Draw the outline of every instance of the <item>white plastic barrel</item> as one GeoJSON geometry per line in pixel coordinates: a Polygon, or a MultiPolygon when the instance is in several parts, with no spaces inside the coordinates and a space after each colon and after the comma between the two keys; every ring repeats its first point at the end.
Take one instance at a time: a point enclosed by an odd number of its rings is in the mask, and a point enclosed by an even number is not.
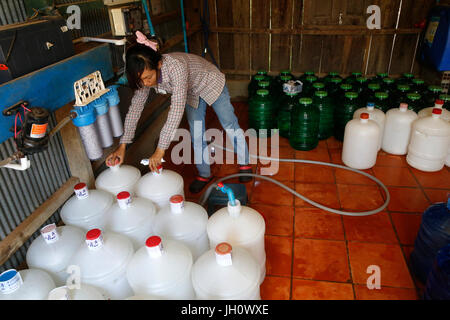
{"type": "Polygon", "coordinates": [[[114,200],[113,196],[109,193],[102,190],[88,190],[88,189],[85,183],[79,183],[74,187],[75,195],[70,198],[63,206],[61,210],[61,220],[67,225],[77,226],[85,231],[95,228],[103,229],[106,222],[105,212],[112,206],[114,200]]]}
{"type": "Polygon", "coordinates": [[[128,165],[117,165],[108,168],[99,174],[95,182],[96,189],[102,190],[106,191],[110,193],[115,197],[118,193],[124,191],[128,191],[131,195],[135,195],[135,188],[136,184],[141,177],[140,171],[136,168],[132,166],[128,165]]]}
{"type": "Polygon", "coordinates": [[[154,203],[158,210],[169,204],[169,200],[171,196],[179,194],[184,196],[184,185],[183,178],[176,172],[169,170],[164,170],[161,165],[158,172],[150,172],[144,175],[138,182],[136,186],[136,192],[138,196],[150,199],[154,203]]]}
{"type": "Polygon", "coordinates": [[[105,300],[104,296],[100,292],[99,290],[92,286],[85,284],[80,284],[79,288],[72,288],[65,286],[59,287],[54,289],[50,292],[48,296],[48,300],[105,300]]]}
{"type": "Polygon", "coordinates": [[[226,242],[234,247],[239,246],[243,247],[251,253],[258,263],[260,270],[260,283],[264,281],[266,270],[266,257],[264,241],[265,227],[265,222],[263,217],[255,210],[246,206],[241,206],[239,200],[235,200],[235,206],[232,206],[229,201],[227,208],[221,208],[210,217],[207,224],[207,233],[210,240],[210,248],[215,248],[219,243],[226,242]]]}
{"type": "Polygon", "coordinates": [[[153,234],[153,224],[156,213],[156,209],[153,203],[149,199],[138,197],[132,197],[128,191],[118,193],[117,198],[117,202],[106,212],[107,220],[105,228],[105,231],[112,231],[123,235],[129,238],[133,244],[134,250],[138,249],[144,245],[147,238],[153,234]]]}
{"type": "Polygon", "coordinates": [[[369,114],[365,113],[361,113],[360,119],[353,119],[346,124],[344,135],[342,156],[342,160],[346,166],[356,169],[368,169],[374,166],[377,158],[380,129],[376,122],[369,119],[369,114]]]}
{"type": "Polygon", "coordinates": [[[106,299],[118,300],[131,296],[133,292],[126,279],[126,269],[134,253],[133,246],[130,240],[124,236],[110,232],[102,232],[98,229],[92,229],[86,233],[86,243],[82,244],[71,260],[71,265],[79,266],[81,274],[81,282],[94,286],[101,292],[106,299]]]}
{"type": "Polygon", "coordinates": [[[194,261],[202,254],[209,249],[209,239],[206,231],[206,227],[208,220],[208,215],[205,209],[196,203],[185,201],[183,195],[175,195],[170,198],[170,205],[162,208],[155,217],[154,224],[154,230],[155,234],[167,239],[173,239],[183,242],[192,252],[194,261]]]}
{"type": "Polygon", "coordinates": [[[135,295],[149,295],[157,297],[161,299],[176,300],[191,300],[195,299],[195,294],[192,286],[191,277],[191,273],[193,261],[192,254],[188,248],[182,243],[178,241],[167,239],[162,240],[158,235],[147,238],[146,245],[138,250],[134,255],[127,269],[127,278],[130,285],[133,289],[135,295]]]}
{"type": "Polygon", "coordinates": [[[27,269],[18,271],[14,269],[10,269],[0,274],[0,300],[46,300],[49,292],[55,288],[55,284],[51,276],[45,271],[37,269],[27,269]]]}
{"type": "Polygon", "coordinates": [[[259,266],[257,262],[251,254],[244,248],[237,246],[232,246],[227,243],[220,243],[215,248],[210,250],[205,253],[195,262],[192,272],[192,281],[198,300],[260,300],[259,266]]]}
{"type": "Polygon", "coordinates": [[[64,286],[68,277],[67,269],[70,259],[84,241],[84,233],[82,229],[72,226],[62,226],[57,228],[55,224],[51,224],[44,227],[40,230],[41,236],[35,239],[31,244],[26,254],[26,261],[29,268],[42,269],[51,275],[57,286],[64,286]]]}
{"type": "Polygon", "coordinates": [[[411,134],[412,124],[418,117],[414,111],[408,109],[408,105],[405,103],[401,103],[399,108],[390,109],[386,114],[385,130],[384,131],[381,149],[388,153],[396,155],[405,155],[407,152],[411,134]]]}
{"type": "Polygon", "coordinates": [[[443,109],[435,108],[433,111],[432,116],[419,119],[414,122],[412,132],[411,141],[408,148],[408,153],[406,159],[409,165],[421,171],[434,172],[442,169],[448,156],[450,141],[450,124],[446,121],[440,118],[443,109]]]}
{"type": "Polygon", "coordinates": [[[379,141],[378,146],[378,150],[382,149],[381,148],[384,130],[385,130],[385,120],[386,116],[384,112],[376,108],[375,108],[373,103],[368,103],[367,107],[361,108],[360,108],[354,112],[353,119],[360,119],[360,115],[363,113],[368,113],[369,115],[369,119],[374,121],[379,125],[380,129],[379,141]]]}

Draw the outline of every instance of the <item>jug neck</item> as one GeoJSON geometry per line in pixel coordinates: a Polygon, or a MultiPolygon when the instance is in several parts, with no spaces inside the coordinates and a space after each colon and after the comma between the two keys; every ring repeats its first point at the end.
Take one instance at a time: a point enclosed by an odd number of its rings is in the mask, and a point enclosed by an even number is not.
{"type": "Polygon", "coordinates": [[[131,194],[129,192],[125,191],[124,191],[117,194],[117,202],[119,206],[122,210],[126,210],[127,209],[131,206],[132,200],[131,194]]]}
{"type": "Polygon", "coordinates": [[[216,246],[215,253],[216,261],[218,265],[226,267],[227,266],[231,266],[232,264],[232,254],[231,256],[232,249],[231,245],[225,242],[221,243],[220,243],[216,246]]]}
{"type": "Polygon", "coordinates": [[[402,112],[406,112],[408,109],[408,104],[405,103],[401,103],[399,107],[400,111],[402,112]]]}
{"type": "Polygon", "coordinates": [[[59,239],[59,234],[57,230],[55,223],[44,226],[40,231],[42,236],[47,244],[51,244],[57,242],[59,239]]]}
{"type": "Polygon", "coordinates": [[[110,168],[112,172],[116,172],[120,169],[120,165],[114,165],[116,166],[111,166],[110,168]]]}
{"type": "Polygon", "coordinates": [[[163,249],[161,241],[161,238],[157,236],[153,236],[149,238],[148,238],[146,242],[146,247],[148,255],[153,259],[156,259],[161,257],[163,253],[163,249]]]}
{"type": "Polygon", "coordinates": [[[98,250],[102,248],[104,244],[103,237],[100,229],[93,229],[89,231],[88,231],[86,235],[86,242],[88,249],[94,251],[98,250]]]}
{"type": "Polygon", "coordinates": [[[231,217],[235,218],[239,217],[242,209],[241,205],[239,200],[235,199],[235,206],[232,206],[230,201],[229,203],[228,201],[228,212],[231,217]]]}
{"type": "Polygon", "coordinates": [[[60,287],[54,289],[49,293],[48,300],[70,300],[69,297],[69,293],[66,287],[60,287]]]}
{"type": "Polygon", "coordinates": [[[89,196],[89,191],[86,184],[84,183],[80,183],[76,185],[75,184],[74,191],[76,196],[78,200],[80,200],[87,199],[89,196]]]}
{"type": "Polygon", "coordinates": [[[153,172],[152,170],[153,177],[154,176],[159,176],[161,175],[163,171],[163,167],[161,166],[160,165],[157,169],[159,170],[153,172]]]}
{"type": "Polygon", "coordinates": [[[170,198],[170,203],[171,213],[176,214],[180,214],[184,212],[184,207],[185,207],[184,203],[184,199],[182,195],[175,195],[170,198]]]}
{"type": "Polygon", "coordinates": [[[10,294],[16,291],[20,288],[23,283],[22,277],[18,271],[14,269],[10,269],[0,274],[0,293],[3,294],[10,294]]]}

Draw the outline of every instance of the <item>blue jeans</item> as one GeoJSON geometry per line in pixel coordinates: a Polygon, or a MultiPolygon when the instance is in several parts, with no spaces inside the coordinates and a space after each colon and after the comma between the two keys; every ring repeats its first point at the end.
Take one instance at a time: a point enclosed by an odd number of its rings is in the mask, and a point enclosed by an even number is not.
{"type": "MultiPolygon", "coordinates": [[[[206,153],[208,149],[207,142],[205,139],[205,118],[207,103],[200,97],[198,108],[194,108],[186,104],[186,114],[190,129],[191,138],[194,149],[194,156],[197,168],[200,176],[205,178],[210,177],[211,173],[209,161],[205,161],[204,152],[206,153]],[[197,130],[193,130],[197,122],[197,130]]],[[[222,126],[226,130],[236,130],[241,129],[239,125],[238,120],[234,112],[234,109],[230,101],[229,93],[226,84],[220,96],[212,105],[213,108],[222,126]]],[[[247,145],[242,129],[237,132],[235,132],[234,137],[227,134],[232,142],[233,140],[234,150],[238,155],[238,163],[241,165],[247,165],[249,162],[249,154],[247,145]],[[238,145],[238,141],[244,143],[239,143],[239,148],[238,145]]]]}

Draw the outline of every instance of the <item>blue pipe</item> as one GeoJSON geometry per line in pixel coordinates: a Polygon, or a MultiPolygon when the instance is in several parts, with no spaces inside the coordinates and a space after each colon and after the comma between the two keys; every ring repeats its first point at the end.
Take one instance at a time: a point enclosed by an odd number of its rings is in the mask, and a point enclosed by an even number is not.
{"type": "Polygon", "coordinates": [[[222,183],[219,183],[218,186],[218,190],[219,188],[222,192],[227,194],[228,196],[229,201],[231,205],[232,206],[236,206],[235,198],[233,190],[227,186],[222,183]]]}
{"type": "Polygon", "coordinates": [[[151,35],[151,36],[155,36],[155,31],[152,24],[148,8],[147,4],[147,0],[142,0],[142,3],[146,14],[147,20],[149,27],[151,35]]]}
{"type": "Polygon", "coordinates": [[[184,38],[185,52],[188,53],[187,38],[186,28],[184,12],[184,7],[183,0],[180,0],[181,12],[182,20],[182,24],[183,34],[184,38]]]}

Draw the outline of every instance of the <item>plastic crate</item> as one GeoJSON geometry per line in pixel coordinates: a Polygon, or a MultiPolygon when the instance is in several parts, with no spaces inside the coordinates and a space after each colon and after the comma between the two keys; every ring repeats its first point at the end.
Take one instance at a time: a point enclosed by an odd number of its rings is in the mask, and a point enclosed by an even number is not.
{"type": "Polygon", "coordinates": [[[449,94],[450,80],[450,71],[444,71],[446,72],[442,72],[442,75],[441,86],[443,89],[443,93],[449,94]]]}

